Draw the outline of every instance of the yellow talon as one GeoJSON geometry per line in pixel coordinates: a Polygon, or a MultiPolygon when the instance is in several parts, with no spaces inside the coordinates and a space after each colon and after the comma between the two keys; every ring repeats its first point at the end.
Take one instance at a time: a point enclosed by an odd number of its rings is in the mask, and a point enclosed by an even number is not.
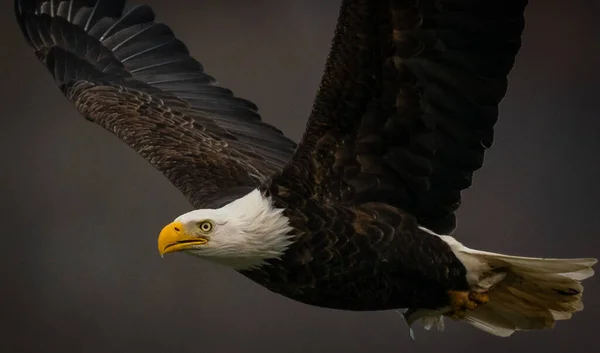
{"type": "Polygon", "coordinates": [[[489,296],[486,292],[482,293],[472,291],[472,292],[469,293],[469,299],[481,305],[489,302],[489,296]]]}
{"type": "Polygon", "coordinates": [[[471,291],[454,291],[452,290],[448,292],[450,303],[451,311],[445,315],[452,317],[452,319],[457,320],[463,319],[466,315],[466,310],[475,310],[478,306],[489,302],[489,295],[486,293],[482,293],[471,291]]]}

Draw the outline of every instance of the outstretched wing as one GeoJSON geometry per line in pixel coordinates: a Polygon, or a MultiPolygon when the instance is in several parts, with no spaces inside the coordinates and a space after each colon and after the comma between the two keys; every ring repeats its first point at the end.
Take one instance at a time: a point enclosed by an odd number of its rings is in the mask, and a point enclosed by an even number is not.
{"type": "Polygon", "coordinates": [[[15,11],[22,31],[39,58],[47,67],[65,95],[87,119],[96,123],[113,133],[145,158],[183,192],[195,207],[217,207],[255,186],[287,163],[296,145],[275,128],[261,121],[256,105],[246,100],[235,97],[230,90],[217,86],[213,77],[204,72],[202,65],[191,57],[185,45],[176,38],[168,26],[155,22],[154,14],[150,7],[142,5],[125,6],[125,0],[15,0],[15,11]]]}
{"type": "Polygon", "coordinates": [[[525,0],[344,0],[326,70],[304,135],[290,165],[284,169],[282,180],[300,180],[310,186],[311,196],[345,203],[386,202],[416,215],[420,224],[438,233],[449,234],[455,227],[455,211],[461,203],[461,191],[471,186],[473,172],[482,166],[485,150],[492,145],[493,129],[498,117],[498,105],[505,95],[508,75],[520,46],[520,39],[524,24],[525,0]]]}

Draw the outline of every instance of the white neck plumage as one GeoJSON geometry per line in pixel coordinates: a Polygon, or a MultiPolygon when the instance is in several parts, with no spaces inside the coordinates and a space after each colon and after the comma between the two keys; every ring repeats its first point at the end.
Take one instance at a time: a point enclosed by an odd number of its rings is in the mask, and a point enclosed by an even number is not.
{"type": "Polygon", "coordinates": [[[254,190],[248,194],[218,209],[212,210],[202,210],[192,211],[195,217],[200,216],[213,219],[216,223],[215,230],[206,247],[193,253],[206,259],[239,270],[248,270],[258,268],[265,264],[266,260],[280,258],[293,241],[293,236],[289,234],[292,229],[289,225],[288,218],[282,214],[283,209],[274,208],[270,198],[265,198],[259,190],[254,190]]]}

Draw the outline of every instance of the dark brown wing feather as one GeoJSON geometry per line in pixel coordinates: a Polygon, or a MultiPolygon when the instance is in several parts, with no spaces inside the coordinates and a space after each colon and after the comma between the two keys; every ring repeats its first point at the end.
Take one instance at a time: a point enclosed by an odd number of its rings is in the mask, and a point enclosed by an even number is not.
{"type": "Polygon", "coordinates": [[[485,149],[492,145],[493,128],[498,116],[498,105],[507,90],[507,77],[520,46],[526,0],[345,0],[342,6],[331,52],[307,128],[291,164],[275,182],[290,180],[303,183],[307,196],[342,203],[384,202],[398,207],[416,216],[420,224],[440,233],[449,234],[455,227],[455,211],[462,201],[460,192],[471,185],[473,172],[482,166],[485,149]]]}
{"type": "Polygon", "coordinates": [[[71,0],[39,1],[15,0],[15,9],[22,31],[40,59],[44,62],[67,97],[86,118],[100,125],[116,135],[145,158],[181,190],[195,207],[214,207],[227,202],[254,187],[274,172],[282,168],[292,155],[295,144],[275,128],[261,121],[255,105],[247,100],[235,97],[230,90],[217,86],[213,77],[204,72],[202,65],[190,57],[186,46],[176,38],[168,26],[154,21],[154,14],[148,6],[138,5],[125,6],[125,0],[71,0]]]}

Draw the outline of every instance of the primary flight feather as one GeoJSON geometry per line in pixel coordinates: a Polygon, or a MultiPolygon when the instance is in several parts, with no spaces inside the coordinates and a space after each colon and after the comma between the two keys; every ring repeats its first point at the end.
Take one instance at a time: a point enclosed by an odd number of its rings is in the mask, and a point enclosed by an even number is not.
{"type": "Polygon", "coordinates": [[[347,310],[409,309],[404,314],[410,325],[420,318],[427,327],[443,328],[443,316],[465,321],[489,333],[507,337],[515,331],[548,328],[582,308],[582,280],[591,276],[596,259],[551,259],[518,257],[468,249],[450,235],[455,227],[455,212],[461,201],[461,191],[470,187],[473,173],[482,166],[485,149],[491,147],[499,103],[507,90],[507,77],[520,47],[526,0],[344,0],[321,84],[304,134],[298,145],[261,119],[254,104],[217,85],[166,25],[156,22],[152,9],[144,5],[126,5],[124,0],[15,0],[15,12],[23,34],[65,95],[85,118],[112,132],[157,168],[186,196],[195,209],[177,218],[160,232],[157,248],[161,254],[182,251],[231,267],[269,290],[310,305],[347,310]]]}

